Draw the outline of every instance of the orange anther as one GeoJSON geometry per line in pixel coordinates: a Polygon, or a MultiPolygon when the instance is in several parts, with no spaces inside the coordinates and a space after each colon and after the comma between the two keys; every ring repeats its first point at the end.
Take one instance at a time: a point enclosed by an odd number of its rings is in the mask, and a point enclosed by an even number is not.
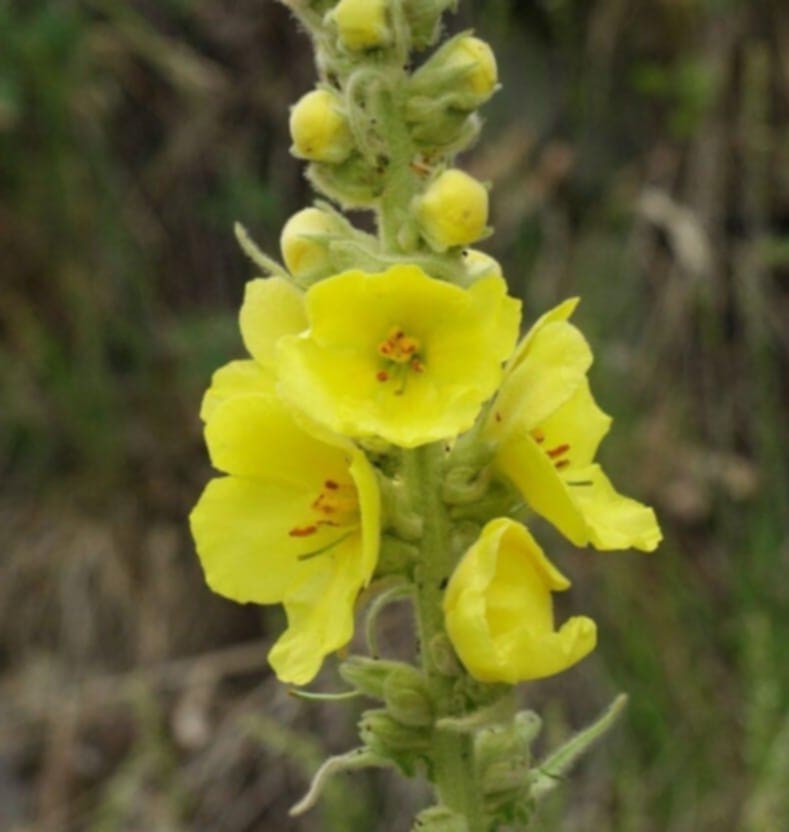
{"type": "Polygon", "coordinates": [[[303,537],[307,537],[317,532],[317,525],[310,525],[303,527],[295,527],[288,532],[289,536],[299,538],[303,537]]]}

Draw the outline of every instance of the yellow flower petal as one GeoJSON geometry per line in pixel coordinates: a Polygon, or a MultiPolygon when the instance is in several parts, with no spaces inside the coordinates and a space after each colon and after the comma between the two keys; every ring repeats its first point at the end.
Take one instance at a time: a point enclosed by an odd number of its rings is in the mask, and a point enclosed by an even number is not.
{"type": "Polygon", "coordinates": [[[572,298],[541,317],[518,346],[505,371],[505,376],[486,428],[488,437],[498,444],[494,465],[497,470],[514,483],[532,510],[544,517],[577,546],[591,545],[601,549],[620,549],[632,547],[648,551],[654,549],[660,539],[660,532],[652,509],[616,493],[597,465],[591,466],[597,449],[612,421],[597,405],[590,391],[586,375],[593,356],[583,335],[568,320],[578,302],[572,298]]]}
{"type": "Polygon", "coordinates": [[[572,618],[555,632],[551,592],[566,589],[570,583],[548,560],[527,529],[511,520],[500,518],[487,523],[476,543],[467,551],[450,580],[444,600],[444,608],[447,631],[459,657],[470,674],[481,681],[510,683],[552,675],[576,663],[594,648],[596,641],[596,627],[590,619],[582,617],[572,618]]]}
{"type": "Polygon", "coordinates": [[[251,360],[240,360],[231,362],[217,370],[213,375],[211,385],[204,395],[201,406],[200,417],[204,422],[208,420],[218,405],[228,398],[233,396],[254,393],[273,394],[275,387],[275,378],[272,372],[264,368],[256,362],[251,360]]]}
{"type": "Polygon", "coordinates": [[[520,304],[506,295],[506,284],[498,277],[483,278],[467,290],[430,278],[416,266],[400,265],[378,274],[350,271],[321,282],[306,293],[310,330],[302,335],[281,338],[279,376],[282,393],[311,418],[346,436],[377,436],[405,448],[452,436],[470,427],[483,402],[493,394],[501,376],[501,365],[512,349],[517,331],[520,304]]]}
{"type": "Polygon", "coordinates": [[[564,470],[569,473],[571,468],[582,467],[591,463],[602,440],[609,431],[612,421],[610,416],[600,409],[593,397],[587,380],[584,378],[571,397],[545,419],[540,421],[538,434],[543,450],[549,451],[566,443],[568,450],[562,457],[570,460],[570,466],[564,470]]]}
{"type": "Polygon", "coordinates": [[[244,300],[240,313],[240,325],[243,341],[248,351],[258,363],[267,368],[273,369],[276,361],[276,344],[280,337],[305,330],[307,326],[303,293],[281,277],[257,278],[247,283],[244,300]]]}
{"type": "Polygon", "coordinates": [[[580,298],[571,298],[562,302],[552,309],[540,316],[517,346],[507,366],[508,371],[514,369],[529,352],[532,342],[545,326],[552,323],[566,321],[570,318],[580,302],[580,298]]]}
{"type": "Polygon", "coordinates": [[[510,365],[495,404],[490,428],[497,435],[504,435],[516,426],[528,430],[538,425],[571,397],[585,380],[585,376],[593,360],[591,350],[586,340],[577,328],[567,322],[548,320],[528,335],[529,346],[517,363],[510,365]]]}
{"type": "Polygon", "coordinates": [[[281,681],[299,685],[309,682],[316,674],[325,656],[347,644],[353,636],[354,604],[360,586],[351,567],[355,560],[355,546],[340,544],[331,554],[334,562],[322,561],[307,579],[291,589],[284,601],[289,626],[269,652],[269,661],[281,681]]]}
{"type": "Polygon", "coordinates": [[[309,516],[309,500],[303,492],[295,488],[231,476],[214,479],[208,484],[190,517],[191,527],[207,583],[214,592],[241,603],[253,602],[263,604],[279,603],[294,583],[302,580],[315,569],[314,559],[304,558],[311,550],[328,544],[339,534],[326,528],[310,539],[291,537],[289,531],[303,524],[305,516],[309,516]]]}
{"type": "Polygon", "coordinates": [[[644,551],[653,551],[663,538],[654,512],[650,507],[618,493],[598,465],[592,465],[575,471],[572,477],[592,483],[589,487],[577,487],[574,491],[576,502],[588,526],[589,543],[599,549],[612,550],[632,547],[644,551]]]}
{"type": "Polygon", "coordinates": [[[375,472],[363,453],[349,442],[308,421],[298,419],[276,395],[243,393],[226,397],[212,407],[206,427],[206,437],[213,463],[231,475],[210,481],[189,519],[208,585],[215,591],[238,602],[285,603],[291,625],[272,653],[272,661],[284,680],[301,683],[316,673],[322,657],[350,639],[355,597],[369,581],[376,566],[380,534],[380,500],[375,472]]]}
{"type": "Polygon", "coordinates": [[[549,521],[576,546],[582,547],[588,544],[589,538],[587,525],[567,485],[554,467],[554,463],[529,433],[521,432],[513,435],[499,447],[495,462],[497,469],[515,485],[531,509],[549,521]]]}
{"type": "Polygon", "coordinates": [[[325,479],[347,480],[348,455],[339,448],[313,438],[296,422],[287,406],[274,395],[245,395],[229,398],[217,407],[206,426],[205,437],[212,463],[217,469],[233,475],[252,477],[263,476],[274,481],[292,484],[317,492],[325,479]]]}

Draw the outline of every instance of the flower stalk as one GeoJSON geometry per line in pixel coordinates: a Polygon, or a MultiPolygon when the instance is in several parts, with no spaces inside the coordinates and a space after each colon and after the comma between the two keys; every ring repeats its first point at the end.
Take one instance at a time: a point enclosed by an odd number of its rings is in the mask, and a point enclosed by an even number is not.
{"type": "Polygon", "coordinates": [[[240,225],[235,230],[242,249],[266,276],[249,282],[239,317],[248,357],[217,370],[200,409],[212,462],[224,475],[211,480],[190,517],[197,550],[210,588],[240,603],[283,604],[289,623],[268,657],[280,680],[299,687],[312,681],[326,658],[351,642],[359,608],[366,606],[368,655],[349,655],[338,668],[349,689],[321,698],[367,697],[377,704],[360,715],[360,748],[325,762],[294,814],[313,808],[328,778],[341,771],[385,765],[432,782],[437,803],[415,818],[414,832],[481,832],[528,828],[537,801],[617,718],[624,700],[542,763],[534,763],[531,748],[541,722],[532,711],[517,712],[515,684],[563,672],[589,654],[597,643],[594,621],[579,615],[556,627],[552,596],[570,585],[520,520],[526,505],[579,546],[652,551],[661,538],[653,510],[617,493],[593,457],[611,422],[594,401],[586,376],[593,354],[579,330],[568,321],[578,301],[570,300],[544,314],[520,340],[521,302],[510,296],[498,262],[468,247],[488,235],[488,187],[455,166],[455,158],[479,133],[478,109],[499,88],[495,57],[490,47],[467,31],[454,36],[411,72],[410,51],[436,46],[449,0],[284,0],[311,36],[321,79],[291,111],[292,153],[308,163],[307,176],[324,199],[292,216],[281,233],[282,264],[259,249],[240,225]],[[376,628],[383,607],[404,600],[413,607],[419,644],[413,665],[380,656],[376,628]],[[372,210],[378,233],[356,229],[340,209],[372,210]]]}

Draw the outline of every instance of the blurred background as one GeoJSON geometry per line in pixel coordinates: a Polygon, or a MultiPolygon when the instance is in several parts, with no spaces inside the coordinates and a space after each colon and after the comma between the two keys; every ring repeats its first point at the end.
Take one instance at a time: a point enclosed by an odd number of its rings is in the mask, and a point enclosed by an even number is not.
{"type": "MultiPolygon", "coordinates": [[[[426,797],[422,788],[391,776],[356,774],[338,781],[319,808],[297,822],[286,815],[323,755],[351,747],[358,707],[298,702],[269,675],[264,654],[283,624],[279,610],[236,606],[208,593],[188,534],[186,516],[210,475],[197,418],[199,400],[214,368],[243,353],[235,320],[245,281],[255,274],[233,241],[232,222],[240,219],[263,247],[276,254],[279,230],[288,216],[311,200],[299,165],[288,156],[287,109],[315,80],[308,41],[273,0],[0,0],[0,829],[16,832],[269,832],[403,832],[426,797]]],[[[486,244],[524,300],[527,322],[569,294],[584,297],[576,318],[596,349],[593,383],[600,403],[617,419],[601,458],[622,490],[656,506],[667,538],[656,555],[577,552],[541,528],[550,555],[575,581],[566,609],[591,615],[600,623],[601,645],[591,658],[557,679],[524,687],[523,702],[544,713],[546,746],[588,721],[621,689],[632,695],[626,718],[545,807],[534,829],[556,832],[785,832],[789,827],[789,490],[787,438],[789,307],[789,11],[784,0],[466,0],[449,29],[472,27],[497,48],[503,89],[487,107],[484,139],[461,163],[493,183],[495,236],[486,244]]],[[[403,612],[392,612],[385,634],[394,650],[405,638],[403,612]]],[[[336,690],[339,681],[329,666],[318,683],[336,690]]]]}

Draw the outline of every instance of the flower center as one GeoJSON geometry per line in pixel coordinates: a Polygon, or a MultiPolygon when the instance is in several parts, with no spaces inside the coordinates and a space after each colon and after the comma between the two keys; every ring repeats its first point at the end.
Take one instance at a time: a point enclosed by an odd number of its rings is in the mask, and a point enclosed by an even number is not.
{"type": "Polygon", "coordinates": [[[404,392],[410,371],[419,374],[423,372],[425,368],[421,354],[421,343],[418,338],[408,335],[402,327],[394,326],[390,330],[385,340],[379,343],[377,350],[379,356],[383,361],[383,366],[376,374],[376,379],[383,384],[393,379],[400,384],[395,392],[399,396],[404,392]]]}
{"type": "Polygon", "coordinates": [[[323,527],[346,528],[358,526],[360,518],[357,494],[355,487],[351,484],[343,484],[331,479],[326,479],[319,493],[309,507],[313,516],[304,525],[296,526],[289,530],[289,536],[297,538],[309,537],[315,534],[323,527]]]}

